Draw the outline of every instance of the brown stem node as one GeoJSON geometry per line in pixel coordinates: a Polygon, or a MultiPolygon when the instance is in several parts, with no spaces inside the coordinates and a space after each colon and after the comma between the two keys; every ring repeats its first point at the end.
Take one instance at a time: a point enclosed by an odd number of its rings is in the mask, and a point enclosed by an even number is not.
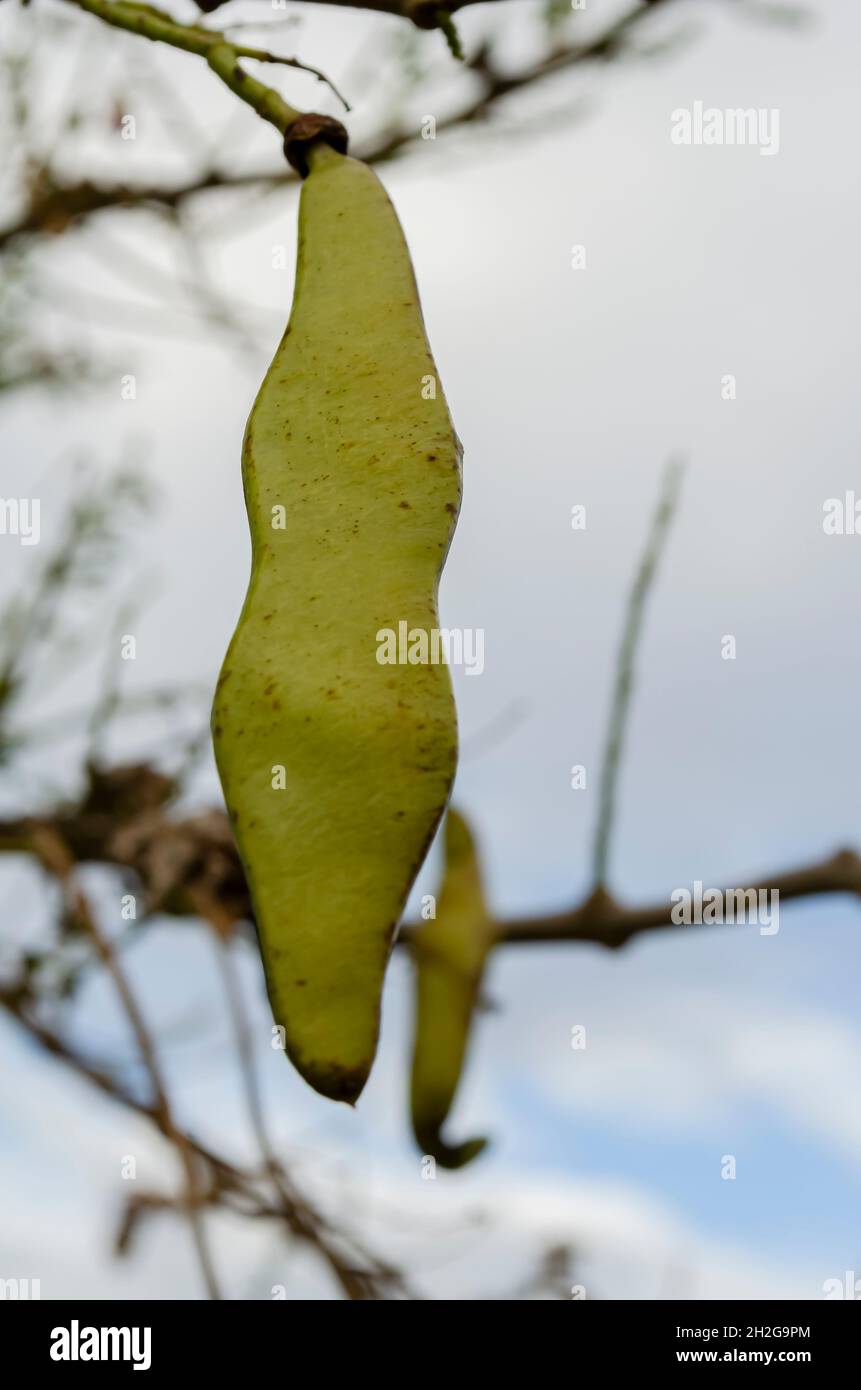
{"type": "Polygon", "coordinates": [[[346,155],[348,147],[348,133],[345,127],[334,118],[317,113],[307,113],[300,116],[287,127],[284,138],[284,152],[288,162],[304,180],[309,171],[307,160],[308,151],[312,144],[321,140],[342,155],[346,155]]]}

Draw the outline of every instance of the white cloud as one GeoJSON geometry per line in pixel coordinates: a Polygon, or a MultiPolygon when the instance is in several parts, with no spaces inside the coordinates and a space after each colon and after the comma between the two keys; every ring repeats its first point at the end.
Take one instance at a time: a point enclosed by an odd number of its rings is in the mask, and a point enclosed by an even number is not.
{"type": "MultiPolygon", "coordinates": [[[[772,1266],[752,1251],[707,1239],[661,1202],[628,1183],[572,1179],[553,1174],[493,1169],[423,1181],[417,1164],[367,1162],[331,1140],[305,1152],[296,1170],[300,1186],[340,1223],[346,1221],[402,1267],[413,1284],[436,1299],[507,1297],[525,1285],[547,1248],[567,1245],[576,1253],[572,1277],[586,1285],[587,1297],[811,1297],[816,1289],[806,1270],[772,1266]]],[[[149,1186],[172,1190],[177,1180],[175,1160],[146,1124],[96,1096],[86,1084],[66,1077],[49,1061],[21,1051],[0,1086],[15,1144],[0,1167],[1,1276],[40,1278],[44,1297],[124,1298],[147,1297],[190,1298],[199,1296],[199,1279],[186,1229],[172,1217],[155,1217],[144,1229],[130,1259],[117,1260],[110,1251],[125,1186],[119,1177],[118,1156],[132,1147],[149,1186]],[[27,1087],[8,1085],[9,1076],[21,1080],[21,1062],[27,1067],[27,1087]]],[[[332,1297],[330,1283],[313,1255],[285,1245],[276,1228],[211,1215],[206,1220],[231,1297],[269,1298],[273,1283],[285,1283],[289,1297],[332,1297]]],[[[6,1054],[16,1044],[4,1037],[6,1054]]]]}
{"type": "Polygon", "coordinates": [[[861,1159],[861,1100],[856,1083],[861,1064],[861,1030],[845,1020],[779,998],[766,1001],[740,990],[686,988],[681,999],[634,990],[620,977],[616,991],[605,990],[590,1007],[585,1050],[571,1050],[570,1029],[583,1012],[554,1005],[526,1024],[521,1014],[511,1029],[501,1028],[492,1055],[505,1051],[506,1064],[525,1077],[559,1108],[597,1115],[642,1133],[711,1134],[752,1105],[845,1158],[861,1159]]]}

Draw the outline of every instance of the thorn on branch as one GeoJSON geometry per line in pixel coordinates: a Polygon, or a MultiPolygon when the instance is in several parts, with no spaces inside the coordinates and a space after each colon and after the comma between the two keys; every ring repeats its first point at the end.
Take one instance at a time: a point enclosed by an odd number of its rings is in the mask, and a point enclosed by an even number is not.
{"type": "Polygon", "coordinates": [[[439,7],[436,12],[437,25],[443,33],[452,56],[459,61],[464,62],[465,58],[459,35],[450,11],[439,7]]]}

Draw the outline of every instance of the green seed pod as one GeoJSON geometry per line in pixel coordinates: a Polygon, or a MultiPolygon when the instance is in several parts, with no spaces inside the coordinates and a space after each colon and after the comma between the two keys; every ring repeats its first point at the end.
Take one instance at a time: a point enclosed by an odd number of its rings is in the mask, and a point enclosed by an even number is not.
{"type": "Polygon", "coordinates": [[[409,252],[389,198],[371,169],[320,144],[312,146],[300,203],[297,275],[291,319],[251,412],[244,443],[243,477],[252,541],[252,572],[246,601],[221,672],[213,710],[213,738],[224,794],[251,890],[272,1009],[295,1067],[321,1094],[353,1103],[364,1086],[375,1054],[384,975],[399,917],[448,799],[456,766],[456,715],[446,664],[380,664],[380,631],[438,629],[437,586],[460,506],[460,450],[426,338],[409,252]]]}
{"type": "Polygon", "coordinates": [[[434,919],[423,921],[414,933],[413,944],[416,967],[416,1015],[411,1084],[411,1110],[414,1135],[422,1153],[432,1155],[443,1168],[459,1168],[474,1159],[486,1145],[486,1138],[475,1138],[450,1148],[440,1133],[453,1104],[464,1065],[473,1014],[477,1006],[486,959],[494,941],[494,927],[485,904],[476,849],[468,824],[457,812],[449,810],[445,830],[445,870],[434,919]]]}

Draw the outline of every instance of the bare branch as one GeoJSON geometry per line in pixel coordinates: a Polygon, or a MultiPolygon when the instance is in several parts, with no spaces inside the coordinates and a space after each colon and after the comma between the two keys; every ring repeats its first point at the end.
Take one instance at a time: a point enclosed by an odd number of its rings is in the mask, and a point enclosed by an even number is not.
{"type": "Polygon", "coordinates": [[[107,24],[156,42],[164,43],[204,58],[214,73],[237,95],[283,135],[302,112],[287,103],[278,92],[255,79],[239,64],[240,57],[266,62],[278,62],[307,71],[332,86],[318,69],[308,67],[295,58],[278,58],[267,51],[233,43],[221,32],[194,25],[183,25],[168,14],[149,5],[134,3],[130,0],[66,0],[71,4],[93,15],[107,24]]]}
{"type": "Polygon", "coordinates": [[[74,880],[74,862],[59,835],[44,826],[34,832],[33,850],[41,863],[62,885],[69,909],[91,940],[98,956],[114,983],[125,1013],[134,1034],[153,1089],[154,1109],[160,1117],[160,1127],[175,1145],[185,1171],[186,1195],[184,1205],[191,1227],[204,1280],[210,1299],[220,1300],[221,1296],[203,1224],[201,1208],[206,1198],[200,1183],[195,1157],[184,1134],[175,1124],[154,1043],[122,966],[109,939],[101,930],[86,897],[74,880]]]}
{"type": "MultiPolygon", "coordinates": [[[[64,185],[49,171],[44,171],[26,212],[0,230],[0,250],[24,237],[64,230],[67,225],[81,221],[106,208],[144,206],[173,210],[204,192],[220,189],[276,188],[298,180],[290,170],[275,169],[256,173],[243,172],[232,175],[211,171],[175,187],[114,185],[98,185],[85,181],[64,185]]],[[[486,120],[506,97],[575,67],[615,60],[624,53],[626,42],[654,10],[668,8],[671,0],[639,1],[592,40],[561,44],[515,73],[501,72],[494,65],[485,45],[465,65],[480,81],[480,92],[469,96],[457,109],[437,123],[437,133],[447,133],[486,120]]],[[[355,150],[356,156],[369,164],[381,164],[400,155],[421,137],[416,126],[402,126],[394,130],[384,130],[355,150]]],[[[68,0],[76,5],[82,0],[68,0]]]]}
{"type": "MultiPolygon", "coordinates": [[[[262,1098],[254,1064],[252,1040],[229,935],[224,929],[224,918],[215,904],[218,921],[214,922],[218,960],[232,1024],[249,1117],[259,1148],[264,1169],[270,1180],[277,1199],[273,1213],[282,1217],[291,1233],[318,1245],[322,1228],[319,1219],[303,1206],[288,1174],[276,1155],[267,1127],[262,1098]]],[[[327,1258],[347,1297],[352,1300],[363,1300],[374,1296],[375,1280],[369,1280],[367,1269],[359,1270],[335,1252],[333,1247],[327,1258]]],[[[402,1295],[412,1297],[400,1274],[393,1268],[378,1261],[371,1261],[376,1281],[396,1287],[402,1295]]],[[[371,1258],[363,1251],[363,1264],[367,1267],[371,1258]]]]}
{"type": "Polygon", "coordinates": [[[0,988],[0,1006],[20,1027],[50,1055],[97,1088],[102,1094],[152,1122],[163,1136],[175,1143],[178,1132],[193,1155],[207,1166],[211,1183],[201,1196],[206,1205],[228,1207],[246,1216],[278,1220],[284,1223],[291,1235],[315,1249],[348,1299],[382,1299],[390,1289],[410,1297],[396,1270],[361,1246],[355,1238],[334,1232],[326,1220],[290,1185],[289,1201],[273,1205],[260,1190],[258,1175],[241,1168],[183,1131],[168,1129],[163,1111],[156,1105],[142,1102],[103,1068],[81,1057],[60,1035],[35,1017],[29,1005],[25,981],[0,988]],[[345,1244],[354,1247],[355,1259],[344,1254],[345,1244]]]}
{"type": "MultiPolygon", "coordinates": [[[[91,775],[101,779],[101,787],[79,806],[58,811],[55,816],[0,821],[0,853],[32,853],[32,835],[38,827],[57,830],[79,862],[99,862],[131,871],[144,887],[149,909],[180,918],[194,916],[211,920],[212,903],[217,903],[220,932],[253,922],[250,896],[227,816],[220,808],[183,820],[170,818],[166,811],[170,783],[143,764],[139,768],[91,769],[91,775]],[[110,794],[104,785],[108,778],[115,779],[110,794]]],[[[673,903],[669,898],[641,906],[620,904],[601,888],[579,904],[554,914],[501,919],[497,929],[497,945],[571,942],[591,942],[616,949],[640,933],[682,926],[671,919],[673,903]]],[[[861,896],[861,856],[851,849],[844,849],[821,861],[751,880],[743,878],[725,892],[778,892],[782,901],[844,893],[861,896]]],[[[411,946],[414,927],[409,923],[402,925],[397,944],[411,946]]]]}
{"type": "MultiPolygon", "coordinates": [[[[579,906],[555,915],[509,919],[499,925],[498,944],[532,944],[568,941],[590,942],[612,948],[624,946],[631,938],[645,932],[674,928],[684,930],[684,924],[672,919],[673,903],[666,899],[641,907],[620,905],[603,890],[598,890],[579,906]]],[[[861,897],[861,855],[850,849],[843,849],[830,857],[801,868],[782,871],[753,881],[741,880],[743,886],[722,889],[725,896],[732,893],[767,892],[778,894],[781,902],[832,894],[850,894],[861,897]]],[[[406,928],[402,934],[408,944],[411,932],[406,928]]],[[[698,933],[704,927],[694,927],[698,933]]]]}
{"type": "Polygon", "coordinates": [[[593,882],[596,890],[606,884],[610,838],[615,816],[616,792],[629,710],[633,691],[636,649],[642,629],[646,603],[678,501],[682,466],[678,460],[670,460],[666,468],[662,489],[651,530],[630,595],[617,661],[613,697],[601,773],[598,817],[593,857],[593,882]]]}

